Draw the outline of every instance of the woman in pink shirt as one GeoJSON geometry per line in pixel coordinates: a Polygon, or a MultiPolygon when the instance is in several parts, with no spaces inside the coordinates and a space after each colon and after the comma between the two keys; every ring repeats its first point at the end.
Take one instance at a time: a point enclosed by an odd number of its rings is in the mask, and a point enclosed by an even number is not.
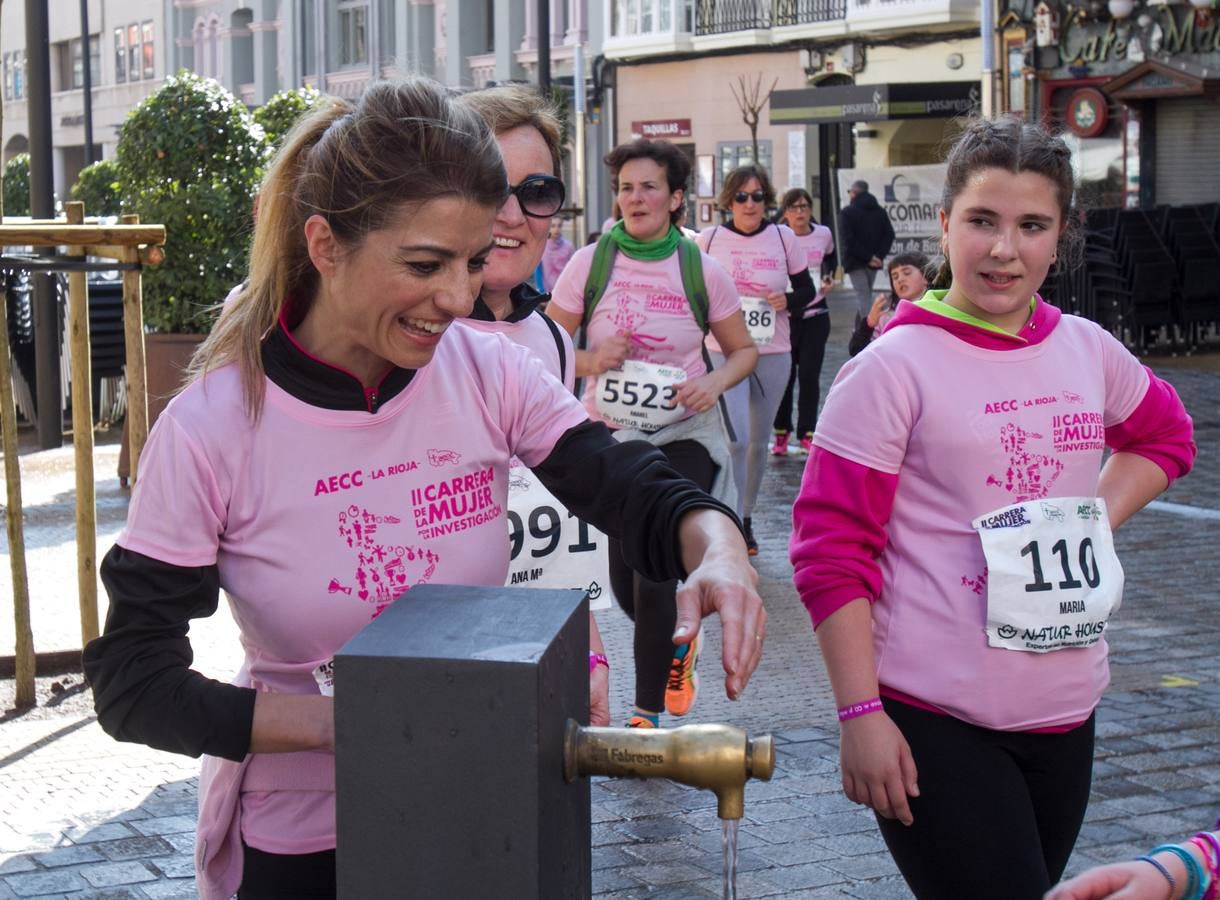
{"type": "Polygon", "coordinates": [[[355,104],[336,99],[313,111],[295,130],[268,171],[251,253],[249,289],[226,308],[192,365],[193,380],[160,417],[142,456],[126,527],[100,566],[110,603],[104,635],[86,646],[84,660],[101,726],[117,738],[205,758],[200,779],[196,886],[204,899],[333,897],[335,840],[333,656],[340,647],[413,586],[428,583],[503,585],[509,558],[505,516],[509,459],[517,456],[573,511],[619,539],[633,565],[655,579],[684,578],[674,640],[689,643],[702,613],[719,607],[725,634],[726,691],[736,697],[757,661],[766,625],[742,539],[731,511],[682,478],[650,446],[617,444],[528,350],[459,323],[473,308],[508,183],[499,148],[486,124],[432,81],[373,83],[355,104]],[[234,684],[220,683],[191,668],[189,621],[213,613],[225,590],[246,655],[234,684]]]}
{"type": "Polygon", "coordinates": [[[1029,898],[1041,896],[1064,871],[1088,803],[1096,706],[1108,681],[1106,625],[1121,601],[1123,578],[1111,532],[1190,469],[1195,454],[1191,422],[1175,393],[1097,324],[1059,312],[1035,294],[1069,234],[1074,186],[1070,152],[1062,141],[1014,117],[971,124],[949,154],[941,217],[945,264],[940,282],[918,302],[902,301],[884,336],[844,365],[828,395],[794,511],[791,554],[797,591],[810,612],[839,709],[842,778],[846,796],[875,810],[883,837],[909,885],[919,898],[1029,898]]]}
{"type": "Polygon", "coordinates": [[[826,294],[833,285],[833,273],[837,265],[833,236],[829,228],[816,222],[812,216],[812,196],[802,188],[793,188],[786,192],[781,201],[780,219],[792,229],[798,244],[805,252],[810,276],[820,275],[819,291],[801,314],[790,313],[791,341],[791,365],[787,383],[774,423],[773,455],[786,456],[793,427],[792,411],[794,386],[800,381],[796,429],[801,452],[809,453],[820,399],[820,378],[830,327],[829,310],[826,303],[826,294]]]}
{"type": "MultiPolygon", "coordinates": [[[[789,226],[766,221],[764,211],[775,203],[775,191],[765,170],[753,164],[736,168],[726,178],[717,204],[733,215],[730,223],[701,231],[696,240],[701,248],[730,272],[742,304],[746,326],[759,351],[759,360],[751,377],[735,386],[725,397],[730,429],[733,472],[738,491],[738,511],[743,519],[750,555],[757,555],[758,547],[752,529],[752,512],[760,489],[773,425],[783,396],[791,365],[790,314],[801,317],[816,295],[806,256],[789,226]]],[[[719,363],[720,347],[713,337],[707,342],[714,362],[719,363]]]]}
{"type": "MultiPolygon", "coordinates": [[[[751,371],[757,355],[743,322],[732,281],[721,267],[697,250],[675,227],[691,168],[685,156],[672,143],[641,139],[618,147],[606,156],[623,218],[596,244],[578,250],[559,279],[548,312],[571,335],[583,326],[587,348],[577,350],[577,374],[585,378],[584,403],[590,417],[608,423],[620,441],[644,440],[660,448],[674,467],[722,500],[732,486],[718,398],[751,371]],[[689,297],[682,271],[683,251],[700,266],[706,297],[689,297]],[[707,330],[723,342],[725,363],[711,371],[704,359],[703,340],[707,330]],[[591,271],[599,253],[608,266],[600,294],[591,271]]],[[[627,723],[635,727],[657,727],[662,708],[674,715],[686,715],[697,693],[697,642],[675,648],[668,642],[676,583],[651,579],[635,571],[616,541],[610,544],[610,575],[617,601],[635,622],[636,702],[627,723]]]]}

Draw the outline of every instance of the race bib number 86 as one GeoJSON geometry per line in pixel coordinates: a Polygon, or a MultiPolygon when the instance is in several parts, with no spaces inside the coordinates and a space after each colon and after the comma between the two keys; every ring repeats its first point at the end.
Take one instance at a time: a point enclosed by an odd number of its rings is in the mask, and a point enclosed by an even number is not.
{"type": "Polygon", "coordinates": [[[775,332],[776,313],[764,298],[757,297],[741,296],[742,309],[748,332],[756,344],[771,344],[774,338],[775,332]]]}
{"type": "Polygon", "coordinates": [[[1032,652],[1042,652],[1090,646],[1100,641],[1109,619],[1121,604],[1124,574],[1117,557],[1104,501],[1100,498],[1074,497],[1030,501],[998,509],[975,520],[971,525],[979,534],[987,564],[987,635],[989,646],[1032,652]]]}

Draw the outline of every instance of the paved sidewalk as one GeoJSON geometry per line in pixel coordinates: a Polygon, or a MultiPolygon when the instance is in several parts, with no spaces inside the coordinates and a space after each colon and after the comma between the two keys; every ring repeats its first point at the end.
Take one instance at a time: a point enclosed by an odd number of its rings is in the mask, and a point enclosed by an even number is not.
{"type": "MultiPolygon", "coordinates": [[[[1111,630],[1113,684],[1099,708],[1097,758],[1090,809],[1069,870],[1139,854],[1164,839],[1177,839],[1214,822],[1220,810],[1220,626],[1214,611],[1220,598],[1220,573],[1213,534],[1220,509],[1220,382],[1214,359],[1181,359],[1153,365],[1180,389],[1194,416],[1201,451],[1197,471],[1118,533],[1116,541],[1128,575],[1125,602],[1111,630]]],[[[718,676],[719,630],[713,622],[700,666],[704,689],[689,721],[721,721],[777,737],[778,759],[774,781],[748,785],[738,861],[738,897],[910,897],[879,837],[874,820],[840,794],[833,704],[808,618],[792,592],[786,552],[790,509],[804,458],[772,459],[754,525],[762,548],[757,564],[771,621],[764,660],[743,700],[731,704],[723,695],[718,676]]],[[[29,720],[18,716],[0,725],[0,897],[194,898],[192,864],[197,761],[111,741],[88,715],[29,720]]],[[[594,890],[602,898],[721,897],[721,832],[713,795],[664,782],[597,779],[593,786],[594,890]]],[[[26,455],[22,459],[36,647],[41,651],[79,648],[72,515],[71,449],[26,455]]],[[[226,613],[191,628],[198,666],[209,675],[228,678],[238,665],[233,626],[226,613]]],[[[612,660],[612,710],[618,719],[630,702],[631,634],[626,618],[613,609],[598,615],[612,660]]],[[[114,477],[117,448],[98,446],[99,557],[109,547],[122,524],[127,499],[114,477]]],[[[823,379],[824,390],[845,357],[851,300],[844,292],[831,297],[834,327],[823,379]]],[[[11,611],[6,603],[0,626],[0,654],[12,647],[11,611]]],[[[0,559],[0,597],[11,596],[7,559],[0,559]]]]}

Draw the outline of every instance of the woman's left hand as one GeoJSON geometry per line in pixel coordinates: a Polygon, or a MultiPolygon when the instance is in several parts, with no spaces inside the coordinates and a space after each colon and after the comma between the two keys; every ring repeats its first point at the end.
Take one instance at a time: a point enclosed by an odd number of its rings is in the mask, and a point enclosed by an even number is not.
{"type": "Polygon", "coordinates": [[[783,312],[787,307],[787,299],[785,294],[781,292],[773,292],[766,295],[766,300],[773,310],[777,312],[783,312]]]}
{"type": "Polygon", "coordinates": [[[675,399],[686,408],[698,413],[705,412],[714,406],[722,391],[719,385],[719,379],[712,373],[708,373],[702,376],[675,385],[675,399]]]}
{"type": "Polygon", "coordinates": [[[607,667],[599,664],[595,666],[590,674],[589,684],[590,696],[590,725],[597,726],[608,726],[610,722],[609,691],[609,671],[607,667]]]}

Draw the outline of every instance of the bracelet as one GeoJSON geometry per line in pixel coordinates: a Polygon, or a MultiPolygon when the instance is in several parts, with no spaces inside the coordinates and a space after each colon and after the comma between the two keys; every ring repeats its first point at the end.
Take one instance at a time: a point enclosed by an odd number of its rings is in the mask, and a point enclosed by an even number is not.
{"type": "Polygon", "coordinates": [[[589,652],[589,671],[591,675],[597,666],[601,665],[609,669],[609,662],[607,656],[603,653],[589,652]]]}
{"type": "Polygon", "coordinates": [[[1192,854],[1180,846],[1173,844],[1163,844],[1153,849],[1150,853],[1155,854],[1161,852],[1171,853],[1181,860],[1187,872],[1187,883],[1182,900],[1201,900],[1203,892],[1202,885],[1206,876],[1199,863],[1192,854]]]}
{"type": "Polygon", "coordinates": [[[882,703],[879,697],[877,697],[858,703],[852,704],[842,707],[837,710],[838,720],[842,722],[859,716],[878,711],[883,709],[882,703]]]}
{"type": "Polygon", "coordinates": [[[1188,844],[1198,848],[1203,858],[1203,867],[1206,876],[1201,892],[1202,900],[1215,900],[1217,893],[1217,859],[1214,854],[1214,849],[1207,839],[1211,836],[1201,832],[1189,838],[1188,844]]]}
{"type": "Polygon", "coordinates": [[[1176,892],[1176,881],[1167,868],[1160,862],[1150,855],[1142,855],[1136,860],[1147,862],[1156,868],[1164,877],[1167,881],[1170,889],[1169,896],[1171,900],[1176,892]]]}

